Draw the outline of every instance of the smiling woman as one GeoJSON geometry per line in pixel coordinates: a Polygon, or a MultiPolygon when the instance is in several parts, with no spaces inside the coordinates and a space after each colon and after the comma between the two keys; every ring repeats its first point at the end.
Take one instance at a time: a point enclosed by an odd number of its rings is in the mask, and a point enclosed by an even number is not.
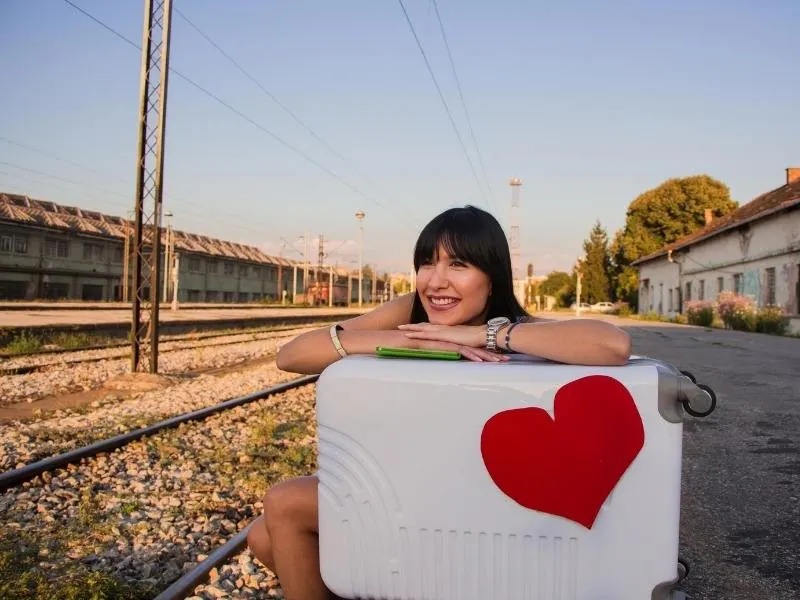
{"type": "MultiPolygon", "coordinates": [[[[281,348],[276,361],[280,369],[300,373],[318,373],[347,354],[375,354],[378,346],[458,351],[466,359],[476,361],[505,362],[510,352],[524,353],[559,362],[590,365],[622,365],[629,359],[630,345],[627,334],[609,323],[586,319],[552,322],[532,319],[514,297],[510,254],[507,240],[497,220],[485,211],[470,206],[448,210],[433,219],[421,232],[413,254],[418,286],[415,293],[400,297],[356,318],[299,336],[281,348]]],[[[317,477],[310,476],[284,482],[270,489],[264,498],[264,515],[255,521],[248,535],[249,546],[258,559],[278,575],[286,600],[313,600],[335,598],[323,583],[319,570],[317,477]]]]}

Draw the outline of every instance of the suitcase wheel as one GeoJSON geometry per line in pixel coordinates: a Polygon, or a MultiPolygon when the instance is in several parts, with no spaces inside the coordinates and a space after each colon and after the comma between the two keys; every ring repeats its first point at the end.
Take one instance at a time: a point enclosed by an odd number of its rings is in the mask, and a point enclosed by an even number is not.
{"type": "Polygon", "coordinates": [[[685,370],[681,370],[680,373],[690,379],[693,383],[697,383],[696,377],[689,371],[685,370]]]}
{"type": "Polygon", "coordinates": [[[687,578],[690,571],[689,563],[684,559],[679,557],[678,562],[678,583],[684,580],[687,578]]]}
{"type": "MultiPolygon", "coordinates": [[[[715,393],[711,388],[704,384],[696,384],[699,389],[700,389],[707,393],[702,395],[704,400],[703,406],[692,406],[691,399],[683,399],[682,404],[687,413],[695,417],[705,417],[711,414],[715,409],[717,401],[715,393]]],[[[696,399],[697,395],[692,398],[696,399]]]]}

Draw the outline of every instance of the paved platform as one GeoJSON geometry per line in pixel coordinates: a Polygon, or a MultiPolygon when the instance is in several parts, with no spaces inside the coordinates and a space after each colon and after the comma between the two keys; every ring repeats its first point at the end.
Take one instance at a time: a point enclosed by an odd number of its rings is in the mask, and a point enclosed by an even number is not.
{"type": "MultiPolygon", "coordinates": [[[[332,322],[364,313],[369,308],[264,308],[260,309],[238,308],[208,308],[204,309],[186,308],[174,311],[163,307],[159,315],[159,330],[161,335],[172,335],[203,331],[223,330],[285,325],[298,325],[317,322],[332,322]]],[[[7,344],[23,332],[28,332],[44,340],[61,333],[74,334],[78,333],[110,338],[127,338],[131,328],[131,308],[122,309],[68,310],[0,310],[0,345],[7,344]]]]}
{"type": "MultiPolygon", "coordinates": [[[[175,311],[163,307],[159,312],[160,322],[197,322],[231,320],[248,320],[279,319],[336,315],[350,316],[363,313],[367,309],[351,308],[264,308],[260,309],[242,308],[181,308],[175,311]]],[[[45,310],[30,309],[26,310],[0,310],[0,328],[33,328],[57,326],[103,325],[131,323],[131,308],[112,309],[98,308],[94,310],[79,309],[45,310]]]]}

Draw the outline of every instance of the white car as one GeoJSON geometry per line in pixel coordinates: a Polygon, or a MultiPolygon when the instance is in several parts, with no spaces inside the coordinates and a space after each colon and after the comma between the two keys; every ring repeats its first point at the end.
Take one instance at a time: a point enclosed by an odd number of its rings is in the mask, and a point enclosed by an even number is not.
{"type": "Polygon", "coordinates": [[[591,311],[596,312],[611,312],[614,308],[613,303],[609,302],[599,302],[591,305],[591,311]]]}

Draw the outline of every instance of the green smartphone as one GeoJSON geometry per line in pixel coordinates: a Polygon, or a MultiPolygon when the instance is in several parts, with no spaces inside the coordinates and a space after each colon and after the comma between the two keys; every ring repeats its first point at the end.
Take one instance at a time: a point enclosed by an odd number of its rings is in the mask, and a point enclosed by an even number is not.
{"type": "Polygon", "coordinates": [[[419,358],[447,360],[461,360],[461,354],[456,351],[421,349],[385,347],[380,346],[376,348],[376,352],[379,357],[419,358]]]}

